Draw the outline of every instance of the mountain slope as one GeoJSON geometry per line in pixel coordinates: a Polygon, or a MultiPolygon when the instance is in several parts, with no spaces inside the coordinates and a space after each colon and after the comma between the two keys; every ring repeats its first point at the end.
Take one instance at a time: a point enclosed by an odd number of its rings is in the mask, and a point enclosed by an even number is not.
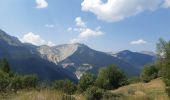
{"type": "Polygon", "coordinates": [[[53,47],[41,46],[38,50],[44,59],[46,59],[61,66],[66,69],[73,72],[79,77],[85,72],[90,71],[97,74],[97,73],[99,69],[108,65],[115,64],[127,74],[130,75],[137,75],[139,74],[139,70],[129,63],[123,61],[105,53],[94,50],[83,44],[75,43],[77,44],[67,44],[53,47]]]}
{"type": "Polygon", "coordinates": [[[152,63],[155,59],[153,56],[129,51],[124,51],[114,54],[114,55],[94,50],[83,44],[76,43],[74,44],[66,44],[52,47],[44,45],[42,46],[35,46],[31,44],[26,43],[22,43],[16,38],[8,35],[4,32],[0,30],[0,58],[8,58],[13,68],[12,69],[18,72],[23,73],[35,73],[39,75],[41,79],[47,79],[51,80],[58,79],[68,78],[72,80],[76,80],[76,75],[79,79],[80,78],[82,74],[89,71],[95,74],[97,74],[100,68],[105,67],[109,65],[114,64],[116,65],[128,75],[132,76],[137,75],[138,75],[143,65],[147,64],[148,63],[152,63]]]}
{"type": "Polygon", "coordinates": [[[2,31],[0,31],[0,37],[1,35],[0,42],[0,58],[6,58],[8,59],[13,70],[19,73],[28,74],[36,74],[38,75],[40,79],[44,80],[48,80],[50,81],[54,80],[67,78],[73,81],[77,81],[77,79],[73,72],[68,71],[57,65],[53,63],[41,58],[39,55],[40,55],[36,50],[35,48],[37,48],[36,46],[25,44],[23,44],[16,38],[11,37],[4,32],[2,31]]]}
{"type": "Polygon", "coordinates": [[[122,51],[118,53],[117,53],[113,55],[120,59],[128,63],[130,63],[137,68],[142,69],[145,64],[147,64],[154,63],[156,59],[156,56],[152,54],[152,55],[135,52],[132,52],[128,50],[123,50],[125,51],[122,51]]]}
{"type": "Polygon", "coordinates": [[[136,83],[121,87],[115,90],[111,90],[111,92],[115,94],[120,94],[118,95],[122,94],[122,97],[118,98],[121,100],[168,100],[170,99],[167,94],[166,92],[166,88],[164,83],[161,78],[157,78],[159,79],[155,79],[151,81],[148,83],[141,83],[143,82],[136,83]]]}

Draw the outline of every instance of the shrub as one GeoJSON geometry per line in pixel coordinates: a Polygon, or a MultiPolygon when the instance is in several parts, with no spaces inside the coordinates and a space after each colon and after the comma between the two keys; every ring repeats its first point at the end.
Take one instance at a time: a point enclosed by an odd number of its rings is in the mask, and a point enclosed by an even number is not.
{"type": "Polygon", "coordinates": [[[24,89],[35,88],[38,84],[38,79],[36,75],[23,75],[25,76],[17,75],[17,74],[13,76],[15,77],[11,77],[10,88],[11,89],[14,91],[16,91],[20,89],[24,89]]]}
{"type": "Polygon", "coordinates": [[[54,88],[58,90],[69,94],[73,94],[76,90],[76,88],[75,84],[71,82],[72,81],[65,79],[67,80],[59,80],[55,81],[54,86],[54,88]]]}
{"type": "Polygon", "coordinates": [[[153,79],[157,78],[158,76],[158,69],[154,66],[156,65],[145,65],[144,69],[142,71],[140,76],[142,81],[144,82],[148,82],[152,80],[153,79]]]}
{"type": "Polygon", "coordinates": [[[9,73],[10,71],[10,66],[7,60],[8,59],[3,59],[1,60],[0,61],[0,67],[3,72],[9,73]]]}
{"type": "Polygon", "coordinates": [[[98,76],[95,83],[98,87],[105,89],[114,89],[126,84],[127,84],[127,79],[123,72],[118,69],[118,68],[113,65],[110,66],[106,68],[102,68],[99,72],[98,76]]]}
{"type": "Polygon", "coordinates": [[[10,82],[10,80],[8,74],[4,73],[5,72],[0,71],[0,92],[5,92],[6,91],[8,86],[9,86],[10,82]]]}
{"type": "Polygon", "coordinates": [[[95,80],[94,75],[93,75],[89,73],[85,73],[87,74],[83,74],[83,75],[80,79],[78,85],[78,91],[81,92],[86,91],[86,90],[89,86],[93,85],[95,80]]]}
{"type": "Polygon", "coordinates": [[[162,39],[160,39],[158,44],[157,45],[157,54],[158,58],[159,66],[161,70],[161,74],[163,78],[166,85],[166,90],[169,96],[170,96],[170,41],[165,41],[162,39]]]}
{"type": "Polygon", "coordinates": [[[91,87],[89,87],[86,91],[85,93],[87,100],[101,100],[103,97],[103,93],[105,92],[101,89],[97,87],[93,86],[91,87]]]}
{"type": "Polygon", "coordinates": [[[1,67],[0,74],[0,92],[4,92],[14,90],[12,91],[16,91],[20,89],[27,88],[35,88],[38,84],[38,79],[36,75],[22,75],[16,74],[10,71],[10,67],[6,59],[2,59],[4,60],[0,60],[0,69],[1,67]]]}
{"type": "Polygon", "coordinates": [[[27,76],[23,76],[22,81],[23,88],[35,88],[38,84],[38,77],[35,75],[25,75],[27,76]]]}

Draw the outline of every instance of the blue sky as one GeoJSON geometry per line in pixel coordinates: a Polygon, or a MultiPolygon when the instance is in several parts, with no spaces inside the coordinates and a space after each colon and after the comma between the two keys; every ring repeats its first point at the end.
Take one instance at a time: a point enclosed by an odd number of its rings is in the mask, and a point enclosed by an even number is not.
{"type": "Polygon", "coordinates": [[[160,37],[164,38],[166,40],[170,39],[170,0],[0,0],[0,28],[2,29],[11,35],[18,37],[21,41],[26,42],[32,43],[36,45],[41,45],[46,44],[51,46],[60,44],[80,42],[86,44],[91,47],[97,50],[108,51],[118,51],[128,49],[134,51],[155,51],[156,43],[160,37]]]}

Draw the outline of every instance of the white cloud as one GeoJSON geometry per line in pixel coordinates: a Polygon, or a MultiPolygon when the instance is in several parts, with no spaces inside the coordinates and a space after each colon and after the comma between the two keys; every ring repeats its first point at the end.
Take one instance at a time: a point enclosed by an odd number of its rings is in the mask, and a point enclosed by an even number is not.
{"type": "Polygon", "coordinates": [[[75,43],[83,41],[88,39],[92,37],[100,36],[104,34],[105,33],[100,30],[102,28],[100,26],[95,29],[94,30],[88,27],[87,26],[83,20],[82,21],[81,17],[77,17],[75,20],[76,24],[76,28],[71,28],[71,27],[67,29],[70,31],[78,32],[80,34],[78,36],[70,41],[71,43],[75,43]]]}
{"type": "Polygon", "coordinates": [[[50,41],[46,41],[40,37],[40,36],[33,33],[34,32],[30,32],[26,34],[20,39],[20,40],[25,43],[31,43],[31,44],[39,46],[42,45],[54,46],[55,44],[50,41]]]}
{"type": "Polygon", "coordinates": [[[37,4],[36,8],[44,8],[48,7],[48,2],[45,0],[36,0],[36,4],[37,4]]]}
{"type": "Polygon", "coordinates": [[[54,28],[55,26],[51,24],[46,24],[45,27],[50,28],[54,28]]]}
{"type": "Polygon", "coordinates": [[[76,26],[81,27],[86,27],[86,26],[85,22],[80,18],[82,17],[76,17],[75,22],[76,22],[76,26]]]}
{"type": "Polygon", "coordinates": [[[170,0],[165,0],[164,4],[163,2],[163,7],[165,8],[169,8],[170,6],[170,0]]]}
{"type": "Polygon", "coordinates": [[[131,41],[130,44],[134,45],[138,45],[145,44],[148,42],[142,39],[138,39],[140,40],[131,41]]]}
{"type": "MultiPolygon", "coordinates": [[[[101,2],[104,0],[85,0],[81,3],[82,9],[83,11],[87,11],[91,12],[96,15],[98,19],[103,20],[109,22],[113,22],[120,21],[126,18],[137,14],[142,12],[146,10],[152,11],[157,9],[158,8],[159,8],[163,1],[164,0],[107,0],[107,2],[101,2]]],[[[168,2],[169,2],[169,0],[165,0],[168,2]]]]}
{"type": "Polygon", "coordinates": [[[89,28],[84,28],[86,29],[83,29],[79,35],[80,38],[87,38],[97,36],[103,35],[104,33],[99,30],[93,30],[89,28]]]}

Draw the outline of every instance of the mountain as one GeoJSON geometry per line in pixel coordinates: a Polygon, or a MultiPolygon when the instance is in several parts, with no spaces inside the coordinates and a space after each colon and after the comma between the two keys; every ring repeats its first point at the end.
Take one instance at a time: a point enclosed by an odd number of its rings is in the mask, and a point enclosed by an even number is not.
{"type": "Polygon", "coordinates": [[[133,52],[128,50],[124,50],[124,51],[119,52],[115,54],[112,54],[113,56],[118,58],[128,63],[130,63],[137,68],[142,69],[145,64],[147,64],[154,63],[156,59],[156,55],[153,54],[155,53],[149,52],[142,52],[144,53],[138,52],[133,52]]]}
{"type": "Polygon", "coordinates": [[[127,74],[130,75],[138,75],[139,73],[139,69],[136,68],[132,65],[131,64],[112,56],[106,53],[97,51],[92,49],[87,46],[83,44],[76,43],[74,44],[68,44],[56,46],[55,47],[43,46],[39,47],[38,50],[42,57],[45,59],[57,64],[58,65],[63,66],[63,68],[64,68],[75,73],[79,79],[83,73],[89,71],[97,74],[99,69],[103,67],[105,67],[109,65],[114,64],[116,65],[127,74]]]}
{"type": "Polygon", "coordinates": [[[66,70],[60,66],[41,58],[39,52],[37,52],[37,48],[39,47],[29,44],[24,44],[20,42],[17,38],[7,35],[4,31],[0,30],[0,58],[7,58],[11,66],[13,71],[24,74],[37,74],[40,79],[42,80],[53,81],[51,80],[63,79],[67,78],[75,82],[77,81],[77,79],[73,72],[66,70]]]}
{"type": "Polygon", "coordinates": [[[4,32],[5,31],[0,30],[0,42],[7,43],[8,45],[17,46],[22,45],[22,43],[15,37],[9,35],[4,32]]]}
{"type": "Polygon", "coordinates": [[[138,53],[147,54],[145,55],[155,56],[156,58],[156,53],[155,53],[151,51],[141,51],[138,53]]]}
{"type": "Polygon", "coordinates": [[[125,72],[125,74],[129,75],[130,76],[139,75],[140,71],[145,64],[149,63],[153,63],[156,58],[155,56],[150,55],[142,53],[128,51],[128,50],[123,51],[115,53],[107,53],[94,50],[84,44],[77,43],[73,44],[66,44],[55,46],[48,46],[44,45],[40,46],[36,46],[31,44],[25,43],[20,42],[17,38],[9,35],[4,32],[5,31],[0,30],[0,58],[7,58],[9,61],[11,65],[13,70],[19,73],[28,74],[36,74],[43,80],[51,80],[62,79],[67,78],[76,82],[78,77],[79,79],[83,73],[87,72],[91,72],[95,74],[97,74],[100,68],[106,67],[106,66],[114,64],[115,65],[125,72]]]}

